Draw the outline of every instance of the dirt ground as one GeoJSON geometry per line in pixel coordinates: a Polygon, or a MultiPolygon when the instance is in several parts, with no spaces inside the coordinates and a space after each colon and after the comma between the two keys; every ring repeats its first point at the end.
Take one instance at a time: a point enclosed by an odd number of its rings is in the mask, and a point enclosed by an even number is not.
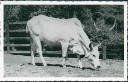
{"type": "Polygon", "coordinates": [[[41,63],[40,58],[38,57],[35,58],[36,62],[36,66],[33,66],[31,63],[31,58],[30,56],[16,55],[9,54],[5,54],[4,57],[4,76],[7,77],[123,77],[123,72],[124,67],[123,60],[113,60],[115,59],[100,60],[101,62],[102,67],[99,71],[95,71],[91,69],[91,66],[87,60],[88,59],[83,58],[82,60],[84,68],[85,69],[81,69],[77,67],[78,65],[77,58],[69,58],[67,62],[66,63],[67,67],[63,69],[61,65],[62,59],[61,57],[45,57],[46,62],[47,60],[48,66],[44,67],[41,63]]]}

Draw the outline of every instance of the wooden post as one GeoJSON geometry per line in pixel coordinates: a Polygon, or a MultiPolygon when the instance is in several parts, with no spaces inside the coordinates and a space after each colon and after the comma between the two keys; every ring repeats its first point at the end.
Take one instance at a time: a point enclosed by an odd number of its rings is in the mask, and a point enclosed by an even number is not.
{"type": "Polygon", "coordinates": [[[73,18],[77,18],[76,12],[76,8],[78,7],[74,6],[73,9],[74,7],[73,12],[73,18]]]}
{"type": "Polygon", "coordinates": [[[9,34],[9,28],[8,21],[5,26],[7,35],[6,34],[7,46],[7,52],[9,55],[10,51],[10,47],[9,34]]]}
{"type": "Polygon", "coordinates": [[[104,46],[103,44],[103,58],[105,61],[106,57],[106,47],[107,49],[106,45],[106,41],[104,46]]]}

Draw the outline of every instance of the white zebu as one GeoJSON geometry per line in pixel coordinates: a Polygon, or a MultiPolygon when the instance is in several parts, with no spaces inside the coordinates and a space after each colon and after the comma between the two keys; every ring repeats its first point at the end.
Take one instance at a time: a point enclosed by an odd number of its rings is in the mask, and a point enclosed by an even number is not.
{"type": "MultiPolygon", "coordinates": [[[[43,56],[42,55],[42,50],[41,41],[43,41],[43,44],[47,44],[49,46],[55,46],[60,45],[62,48],[62,52],[63,60],[62,64],[64,68],[65,66],[65,62],[67,58],[67,53],[68,47],[73,53],[77,54],[77,55],[79,62],[79,67],[82,68],[82,65],[80,55],[85,55],[91,62],[92,66],[96,69],[96,68],[100,68],[99,55],[98,49],[99,45],[93,47],[90,40],[84,31],[81,23],[77,18],[63,19],[54,18],[45,16],[46,15],[37,15],[39,16],[35,16],[27,22],[26,32],[28,30],[33,41],[34,47],[36,47],[37,54],[38,52],[42,61],[44,66],[47,66],[47,63],[45,61],[43,56]]],[[[31,53],[32,59],[32,64],[35,65],[34,56],[34,54],[35,50],[32,50],[32,55],[31,53]]]]}

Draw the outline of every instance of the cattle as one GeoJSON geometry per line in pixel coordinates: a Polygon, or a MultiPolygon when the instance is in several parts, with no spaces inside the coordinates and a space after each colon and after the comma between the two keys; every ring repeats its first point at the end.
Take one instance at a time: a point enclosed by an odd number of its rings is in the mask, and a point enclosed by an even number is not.
{"type": "Polygon", "coordinates": [[[99,57],[99,53],[98,48],[100,45],[100,44],[93,46],[92,42],[90,40],[85,32],[84,33],[83,27],[81,23],[77,18],[63,19],[56,18],[50,17],[43,15],[38,15],[33,17],[27,22],[26,31],[30,33],[30,37],[32,38],[32,46],[34,46],[34,49],[31,50],[32,62],[33,66],[34,64],[35,66],[34,55],[35,50],[40,56],[40,58],[44,66],[47,66],[47,64],[42,54],[42,48],[41,41],[44,45],[51,46],[61,46],[62,50],[62,55],[63,59],[62,64],[63,67],[66,67],[65,62],[67,59],[67,53],[68,49],[72,51],[75,54],[77,54],[79,67],[82,68],[83,68],[80,55],[85,55],[85,57],[89,60],[92,65],[94,69],[99,69],[101,65],[100,64],[99,57]]]}

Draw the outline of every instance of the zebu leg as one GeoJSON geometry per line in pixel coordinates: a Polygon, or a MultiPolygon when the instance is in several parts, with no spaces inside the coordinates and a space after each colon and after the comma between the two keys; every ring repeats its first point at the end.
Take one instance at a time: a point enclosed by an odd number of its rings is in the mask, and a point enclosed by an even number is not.
{"type": "Polygon", "coordinates": [[[34,48],[33,44],[33,40],[31,43],[31,54],[32,60],[32,64],[35,65],[34,53],[33,48],[34,48]]]}
{"type": "Polygon", "coordinates": [[[35,47],[37,47],[33,44],[35,44],[32,38],[30,39],[31,47],[31,54],[32,60],[32,64],[35,65],[35,61],[34,57],[35,47]]]}
{"type": "Polygon", "coordinates": [[[35,65],[34,53],[35,52],[31,51],[32,63],[32,65],[35,65]]]}
{"type": "Polygon", "coordinates": [[[80,55],[78,53],[77,55],[79,66],[81,69],[83,68],[80,55]]]}
{"type": "Polygon", "coordinates": [[[64,67],[66,67],[65,62],[67,59],[67,51],[69,43],[61,42],[62,50],[62,54],[63,58],[62,65],[64,67]]]}
{"type": "Polygon", "coordinates": [[[48,66],[47,65],[43,56],[42,52],[42,48],[39,36],[37,36],[33,37],[33,38],[37,48],[37,52],[40,56],[40,58],[44,66],[48,66]]]}

